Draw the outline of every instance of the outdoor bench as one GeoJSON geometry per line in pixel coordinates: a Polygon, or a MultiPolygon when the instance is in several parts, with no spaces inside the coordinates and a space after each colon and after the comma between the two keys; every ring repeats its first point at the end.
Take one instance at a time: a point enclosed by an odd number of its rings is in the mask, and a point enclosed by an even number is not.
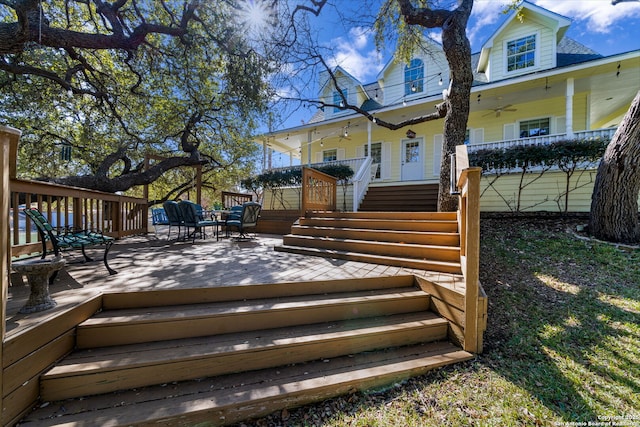
{"type": "Polygon", "coordinates": [[[105,247],[103,258],[104,264],[110,275],[118,273],[108,265],[108,253],[115,240],[114,238],[97,231],[81,230],[73,230],[67,227],[60,232],[56,232],[45,216],[37,208],[25,208],[24,212],[36,226],[40,236],[42,244],[42,259],[46,258],[47,250],[47,241],[51,241],[53,248],[54,255],[58,257],[61,251],[66,250],[81,249],[85,261],[94,261],[85,252],[86,247],[101,245],[105,247]]]}

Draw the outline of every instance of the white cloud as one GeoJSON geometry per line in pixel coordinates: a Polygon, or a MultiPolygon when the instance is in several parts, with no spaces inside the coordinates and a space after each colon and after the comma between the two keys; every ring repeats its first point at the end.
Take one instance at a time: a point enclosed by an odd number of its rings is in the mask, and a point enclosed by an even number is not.
{"type": "MultiPolygon", "coordinates": [[[[626,2],[613,6],[610,0],[528,0],[532,3],[556,13],[570,18],[576,24],[582,24],[586,27],[586,31],[604,34],[610,34],[620,29],[619,25],[622,20],[640,18],[640,2],[626,2]]],[[[475,0],[472,14],[473,26],[469,28],[469,37],[473,43],[480,43],[485,41],[473,39],[488,26],[495,27],[498,22],[505,18],[502,12],[509,3],[508,1],[482,0],[475,0]]]]}
{"type": "Polygon", "coordinates": [[[328,63],[332,67],[339,66],[352,75],[362,83],[369,83],[375,78],[384,65],[382,56],[377,51],[373,42],[373,34],[371,30],[361,27],[354,27],[348,32],[347,37],[339,37],[331,40],[330,45],[334,52],[328,63]]]}
{"type": "Polygon", "coordinates": [[[499,23],[505,18],[502,12],[505,8],[507,4],[500,1],[490,0],[476,0],[473,7],[471,19],[466,32],[472,46],[479,46],[486,41],[487,35],[492,33],[497,27],[499,23]]]}
{"type": "Polygon", "coordinates": [[[630,2],[621,3],[615,6],[612,5],[610,0],[592,0],[570,1],[544,0],[537,0],[536,4],[547,9],[565,16],[571,17],[574,21],[586,24],[589,28],[592,31],[604,34],[609,34],[617,30],[617,26],[620,21],[636,17],[640,17],[640,3],[630,2]]]}

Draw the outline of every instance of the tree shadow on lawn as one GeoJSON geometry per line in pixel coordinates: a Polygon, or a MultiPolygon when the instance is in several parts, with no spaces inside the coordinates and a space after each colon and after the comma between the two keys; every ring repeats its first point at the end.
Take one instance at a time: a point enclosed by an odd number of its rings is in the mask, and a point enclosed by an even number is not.
{"type": "Polygon", "coordinates": [[[629,415],[639,405],[640,381],[640,311],[640,275],[636,268],[640,260],[640,251],[625,252],[604,244],[579,241],[565,230],[573,224],[539,220],[535,222],[493,219],[482,222],[481,281],[489,299],[488,328],[485,334],[485,351],[480,360],[513,383],[527,390],[545,406],[564,421],[597,421],[601,415],[629,415]]]}

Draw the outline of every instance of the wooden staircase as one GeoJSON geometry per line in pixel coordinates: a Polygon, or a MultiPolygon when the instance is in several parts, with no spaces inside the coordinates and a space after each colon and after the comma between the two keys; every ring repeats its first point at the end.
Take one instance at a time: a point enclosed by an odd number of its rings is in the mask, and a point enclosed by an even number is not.
{"type": "Polygon", "coordinates": [[[303,254],[336,258],[457,274],[461,274],[460,253],[460,236],[458,232],[457,214],[453,212],[310,212],[291,227],[291,233],[283,237],[283,245],[275,248],[276,250],[303,254]]]}
{"type": "Polygon", "coordinates": [[[438,184],[408,184],[404,185],[384,186],[373,185],[369,187],[367,192],[358,209],[360,211],[388,211],[433,212],[437,211],[437,206],[438,192],[439,188],[438,184]]]}
{"type": "Polygon", "coordinates": [[[166,425],[225,425],[268,414],[280,409],[321,400],[355,390],[386,385],[448,364],[470,359],[473,355],[447,342],[452,326],[449,321],[429,310],[435,306],[422,281],[410,275],[352,280],[342,280],[106,294],[102,296],[102,310],[76,327],[76,349],[40,377],[41,400],[48,402],[26,416],[19,425],[34,426],[72,425],[79,426],[108,425],[112,426],[161,424],[166,425]]]}

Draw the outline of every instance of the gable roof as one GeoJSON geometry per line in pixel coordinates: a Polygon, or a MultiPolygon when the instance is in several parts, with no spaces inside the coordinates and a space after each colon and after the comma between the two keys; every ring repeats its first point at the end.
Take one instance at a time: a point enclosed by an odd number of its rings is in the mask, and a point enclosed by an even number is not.
{"type": "Polygon", "coordinates": [[[555,29],[557,36],[556,40],[558,43],[563,39],[565,34],[571,23],[571,19],[536,5],[525,0],[520,4],[516,10],[512,10],[509,16],[496,31],[494,31],[487,41],[483,44],[478,61],[477,70],[481,71],[485,70],[490,56],[490,52],[493,47],[494,42],[509,25],[516,19],[518,19],[518,15],[526,11],[532,14],[542,21],[549,23],[549,26],[555,29]]]}
{"type": "MultiPolygon", "coordinates": [[[[355,87],[360,86],[364,92],[364,88],[362,88],[362,83],[352,75],[345,70],[340,66],[336,66],[332,72],[336,77],[339,73],[343,75],[352,82],[355,87]]],[[[323,92],[330,83],[332,83],[332,80],[328,72],[326,72],[327,76],[326,80],[323,83],[320,88],[320,92],[323,92]]]]}

